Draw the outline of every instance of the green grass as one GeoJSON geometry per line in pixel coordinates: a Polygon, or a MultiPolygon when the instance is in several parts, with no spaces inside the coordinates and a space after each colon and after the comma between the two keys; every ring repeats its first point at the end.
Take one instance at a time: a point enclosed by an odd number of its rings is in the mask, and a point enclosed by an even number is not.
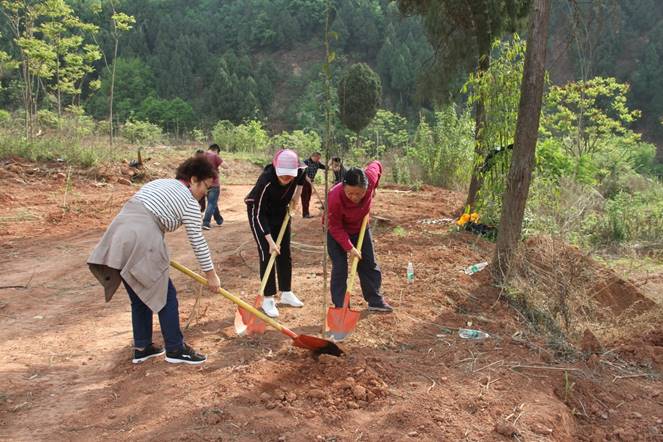
{"type": "Polygon", "coordinates": [[[66,164],[84,167],[89,167],[119,159],[120,149],[110,149],[106,146],[99,145],[96,141],[87,143],[79,140],[53,137],[43,137],[30,140],[12,135],[0,134],[0,159],[12,157],[19,157],[31,161],[50,161],[61,160],[66,164]]]}
{"type": "Polygon", "coordinates": [[[4,223],[19,222],[38,220],[39,218],[38,216],[31,212],[27,209],[21,209],[13,214],[0,216],[0,224],[4,223]]]}

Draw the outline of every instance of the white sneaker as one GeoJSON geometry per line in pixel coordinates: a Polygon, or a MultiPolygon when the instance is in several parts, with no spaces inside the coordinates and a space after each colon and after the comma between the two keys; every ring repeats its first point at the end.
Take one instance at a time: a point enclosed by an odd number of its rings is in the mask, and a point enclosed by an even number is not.
{"type": "Polygon", "coordinates": [[[262,309],[269,317],[275,318],[279,316],[279,312],[276,306],[275,300],[273,296],[268,296],[270,297],[264,296],[262,304],[262,309]]]}
{"type": "Polygon", "coordinates": [[[281,293],[280,303],[283,304],[289,305],[293,307],[303,307],[304,303],[300,300],[298,298],[292,291],[286,291],[281,293]]]}

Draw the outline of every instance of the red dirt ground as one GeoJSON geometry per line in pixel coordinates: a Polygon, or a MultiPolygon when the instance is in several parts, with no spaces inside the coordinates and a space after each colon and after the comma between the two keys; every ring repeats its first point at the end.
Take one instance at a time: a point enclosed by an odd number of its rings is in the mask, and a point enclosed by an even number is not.
{"type": "MultiPolygon", "coordinates": [[[[130,364],[131,336],[130,307],[123,290],[108,304],[84,262],[106,226],[137,186],[115,184],[99,186],[94,179],[76,176],[64,210],[64,180],[55,173],[10,172],[8,162],[0,179],[0,286],[25,286],[0,290],[0,440],[76,440],[397,441],[401,440],[470,441],[500,440],[599,441],[663,440],[663,382],[652,361],[663,352],[660,328],[643,337],[626,336],[621,343],[601,343],[606,350],[587,359],[560,360],[490,283],[488,271],[467,277],[461,269],[492,257],[492,244],[467,233],[455,232],[450,223],[432,224],[421,220],[448,218],[463,200],[453,192],[427,187],[418,193],[390,187],[379,191],[374,214],[387,219],[373,224],[376,251],[384,274],[384,292],[396,309],[394,315],[364,314],[355,333],[342,345],[346,356],[314,358],[272,330],[260,337],[238,338],[233,332],[234,307],[223,298],[204,292],[196,318],[184,335],[191,345],[207,354],[210,360],[200,367],[176,366],[154,359],[136,366],[130,364]],[[487,331],[492,337],[479,343],[460,339],[453,328],[466,326],[487,331]],[[414,262],[416,281],[406,285],[405,270],[408,260],[414,262]],[[646,346],[648,355],[637,353],[646,346]]],[[[248,299],[258,291],[257,253],[247,225],[242,199],[250,186],[236,185],[223,187],[221,208],[227,223],[206,233],[224,287],[248,299]]],[[[294,218],[294,289],[307,305],[302,309],[281,308],[281,321],[301,333],[319,333],[323,310],[321,229],[320,218],[294,218]]],[[[175,270],[171,274],[178,289],[182,323],[190,316],[199,287],[175,270]]],[[[195,260],[182,231],[166,237],[172,257],[195,269],[195,260]]],[[[258,170],[245,167],[246,183],[254,180],[258,170]]],[[[358,293],[352,304],[364,310],[358,293]]],[[[155,342],[162,342],[155,320],[155,342]]]]}

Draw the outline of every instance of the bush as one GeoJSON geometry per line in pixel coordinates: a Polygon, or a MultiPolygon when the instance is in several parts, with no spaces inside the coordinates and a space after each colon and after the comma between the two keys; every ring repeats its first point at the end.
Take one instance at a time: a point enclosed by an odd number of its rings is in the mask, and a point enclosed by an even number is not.
{"type": "Polygon", "coordinates": [[[411,145],[406,154],[420,164],[423,174],[423,181],[428,184],[436,185],[456,189],[463,189],[469,182],[473,161],[474,138],[473,133],[473,123],[468,110],[459,115],[456,110],[455,106],[449,106],[441,111],[434,114],[434,121],[430,124],[424,120],[420,122],[411,145]]]}
{"type": "Polygon", "coordinates": [[[131,143],[137,143],[153,145],[161,142],[163,134],[161,128],[154,124],[145,121],[135,120],[128,120],[122,128],[122,135],[131,143]]]}
{"type": "Polygon", "coordinates": [[[252,120],[246,123],[235,126],[229,121],[223,120],[217,123],[212,130],[213,141],[218,144],[222,150],[233,152],[248,152],[252,153],[264,151],[269,142],[269,136],[263,127],[261,122],[256,120],[252,120]]]}
{"type": "Polygon", "coordinates": [[[319,136],[316,132],[310,131],[294,130],[296,131],[290,132],[284,131],[273,137],[270,142],[272,152],[274,152],[280,149],[288,148],[297,151],[300,157],[307,158],[312,152],[321,151],[321,141],[319,136]]]}

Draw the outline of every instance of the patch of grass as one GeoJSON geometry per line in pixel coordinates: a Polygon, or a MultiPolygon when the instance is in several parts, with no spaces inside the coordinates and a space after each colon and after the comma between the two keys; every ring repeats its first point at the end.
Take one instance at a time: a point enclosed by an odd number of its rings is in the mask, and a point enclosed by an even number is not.
{"type": "Polygon", "coordinates": [[[27,209],[20,209],[19,211],[13,214],[0,216],[0,224],[3,223],[20,222],[38,220],[40,217],[31,212],[27,209]]]}
{"type": "Polygon", "coordinates": [[[51,137],[44,137],[27,140],[19,136],[4,134],[0,134],[0,159],[12,157],[18,157],[33,161],[51,161],[60,160],[67,164],[85,167],[89,167],[119,159],[119,150],[100,146],[93,142],[84,142],[80,140],[51,137]]]}
{"type": "Polygon", "coordinates": [[[396,226],[393,230],[394,235],[395,235],[401,238],[406,237],[408,234],[407,230],[400,226],[396,226]]]}

